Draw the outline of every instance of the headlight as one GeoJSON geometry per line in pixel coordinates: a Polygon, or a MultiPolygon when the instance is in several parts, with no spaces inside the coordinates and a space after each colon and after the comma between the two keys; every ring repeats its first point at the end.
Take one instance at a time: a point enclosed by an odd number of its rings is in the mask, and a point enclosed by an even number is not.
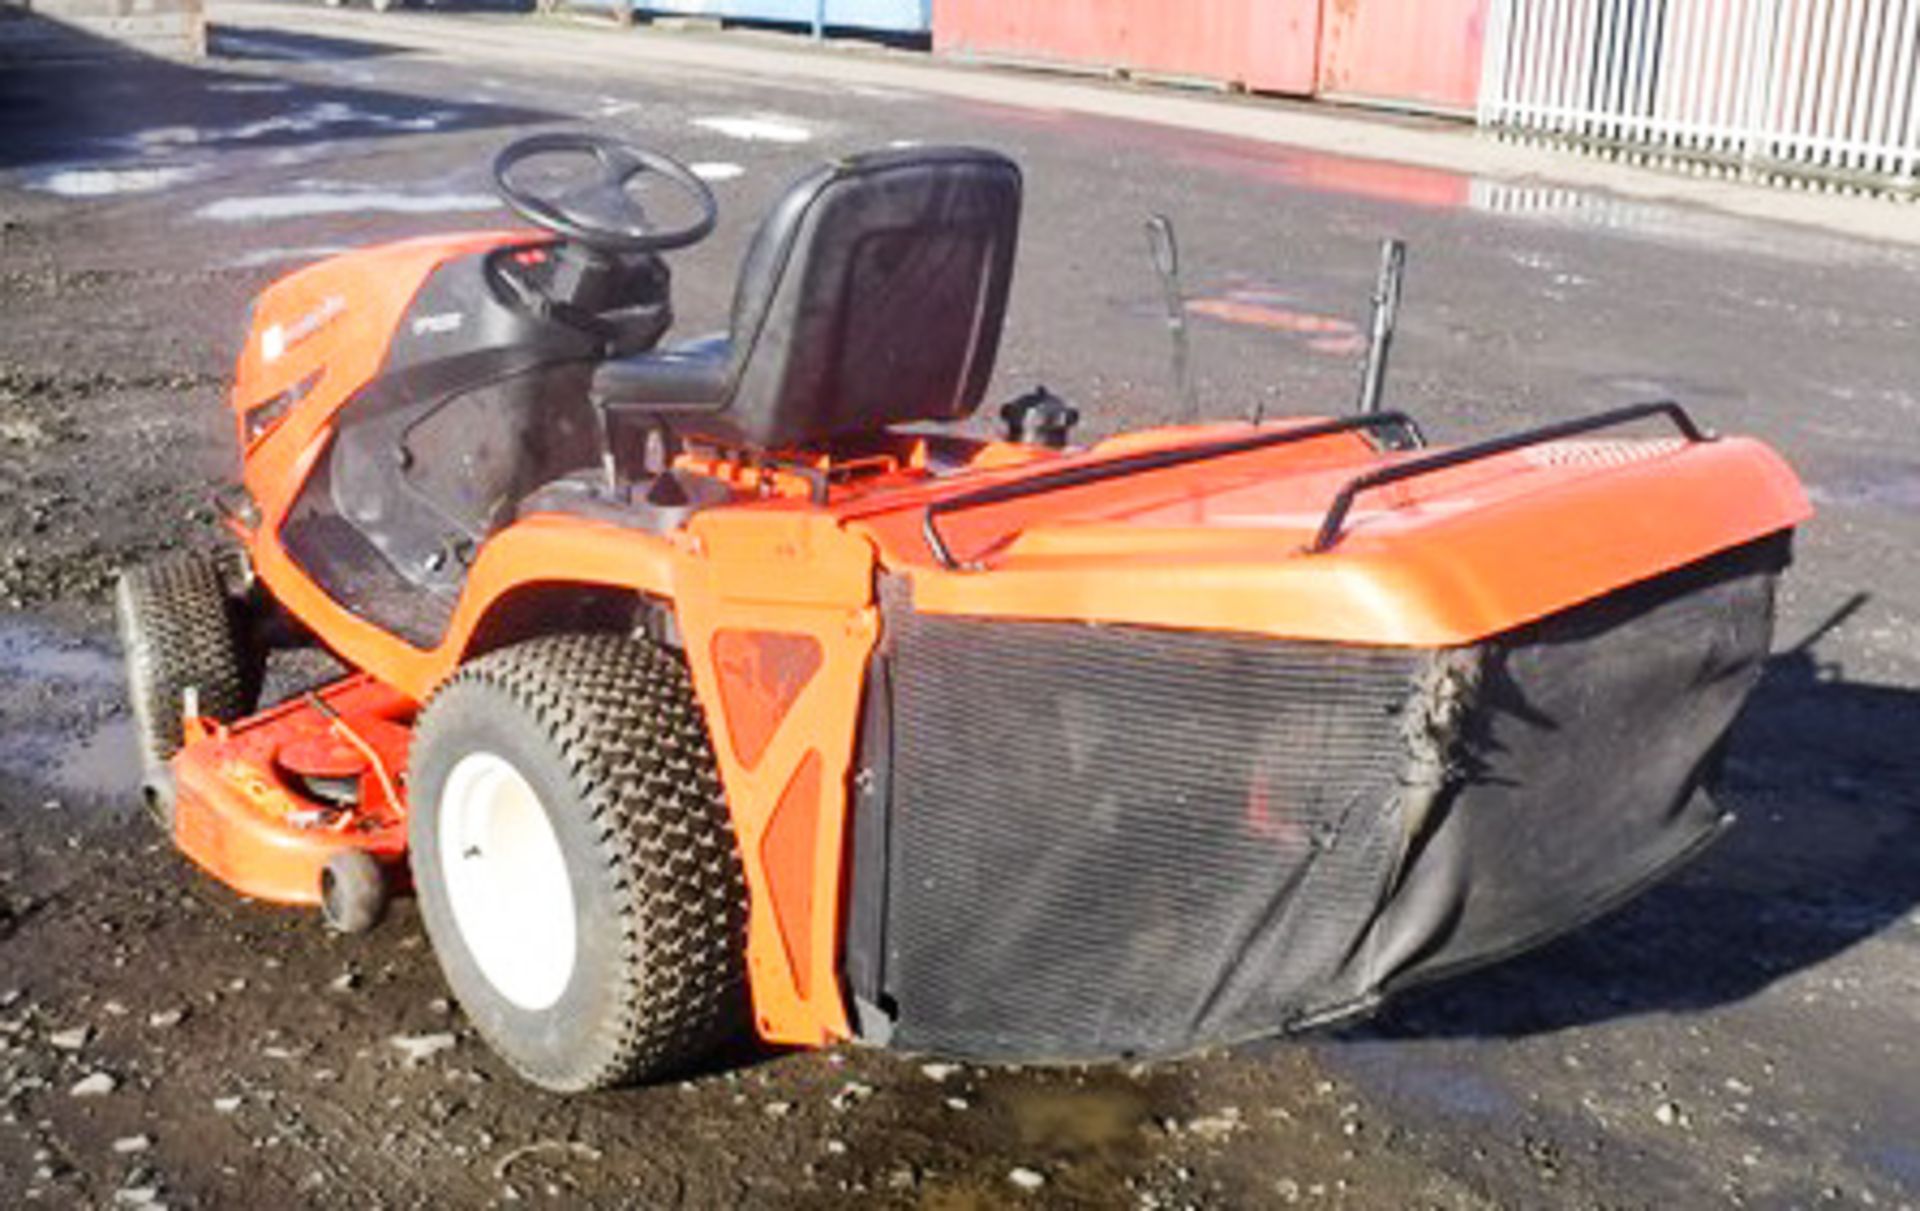
{"type": "Polygon", "coordinates": [[[309,394],[321,376],[321,370],[316,370],[292,386],[246,411],[244,424],[245,438],[248,445],[262,437],[280,422],[289,411],[309,394]]]}

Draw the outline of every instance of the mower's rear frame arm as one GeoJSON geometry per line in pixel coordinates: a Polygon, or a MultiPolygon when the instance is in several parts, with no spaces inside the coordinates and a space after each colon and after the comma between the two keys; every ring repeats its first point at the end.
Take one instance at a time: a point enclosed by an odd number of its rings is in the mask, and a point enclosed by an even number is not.
{"type": "Polygon", "coordinates": [[[1658,401],[1633,405],[1451,449],[1374,470],[1349,480],[1334,497],[1313,542],[1307,548],[1308,553],[1322,554],[1337,544],[1354,502],[1364,492],[1510,452],[1656,416],[1667,417],[1690,443],[1712,439],[1675,401],[1658,401]]]}
{"type": "Polygon", "coordinates": [[[1372,431],[1397,431],[1392,448],[1421,448],[1427,443],[1416,422],[1404,413],[1391,411],[1365,414],[1195,445],[1152,450],[1068,467],[956,495],[928,505],[921,524],[928,548],[945,570],[964,571],[972,567],[955,557],[937,522],[944,515],[1155,470],[1351,432],[1372,431]]]}

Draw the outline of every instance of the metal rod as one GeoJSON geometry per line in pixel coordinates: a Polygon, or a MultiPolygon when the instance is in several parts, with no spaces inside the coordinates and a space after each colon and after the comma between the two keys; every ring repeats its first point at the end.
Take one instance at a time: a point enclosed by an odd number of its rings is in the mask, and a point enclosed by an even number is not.
{"type": "Polygon", "coordinates": [[[1660,401],[1632,405],[1440,452],[1378,468],[1349,480],[1335,495],[1313,542],[1306,548],[1309,554],[1325,553],[1337,543],[1355,500],[1367,491],[1498,455],[1656,416],[1669,420],[1688,442],[1698,443],[1712,439],[1676,401],[1660,401]]]}
{"type": "Polygon", "coordinates": [[[596,435],[599,441],[601,467],[609,499],[617,499],[620,489],[617,460],[612,435],[611,404],[595,393],[590,400],[596,424],[596,435]]]}
{"type": "Polygon", "coordinates": [[[1386,412],[1303,424],[1193,445],[1150,450],[1071,465],[957,494],[928,505],[923,516],[923,535],[929,549],[944,568],[955,571],[968,569],[953,553],[937,522],[942,515],[1196,462],[1348,433],[1393,433],[1393,449],[1424,447],[1425,440],[1415,420],[1398,412],[1386,412]]]}
{"type": "Polygon", "coordinates": [[[1401,299],[1407,246],[1399,238],[1383,241],[1380,268],[1372,300],[1372,315],[1366,363],[1361,387],[1358,411],[1363,414],[1377,413],[1382,406],[1392,340],[1397,326],[1397,317],[1401,299]]]}
{"type": "Polygon", "coordinates": [[[1190,340],[1186,319],[1186,300],[1182,283],[1178,245],[1172,222],[1164,215],[1156,214],[1150,217],[1146,225],[1151,256],[1161,283],[1167,323],[1173,347],[1173,374],[1183,409],[1183,419],[1190,423],[1199,420],[1200,410],[1191,375],[1190,340]]]}
{"type": "MultiPolygon", "coordinates": [[[[377,750],[349,724],[333,706],[318,691],[308,690],[303,697],[307,704],[329,722],[331,729],[354,748],[367,761],[387,799],[389,810],[398,810],[403,802],[394,780],[377,750]]],[[[350,818],[352,813],[348,812],[343,820],[350,818]]]]}
{"type": "Polygon", "coordinates": [[[824,39],[826,20],[827,0],[815,0],[813,11],[811,26],[812,37],[814,41],[820,41],[824,39]]]}

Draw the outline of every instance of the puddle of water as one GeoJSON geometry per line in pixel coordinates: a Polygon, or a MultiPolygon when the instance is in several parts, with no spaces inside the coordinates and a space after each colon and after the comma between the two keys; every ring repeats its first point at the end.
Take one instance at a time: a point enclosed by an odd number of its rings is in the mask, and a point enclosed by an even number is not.
{"type": "Polygon", "coordinates": [[[286,82],[262,80],[235,80],[210,83],[207,87],[209,92],[227,94],[264,94],[290,91],[292,86],[286,82]]]}
{"type": "Polygon", "coordinates": [[[391,133],[423,133],[437,131],[461,116],[452,109],[438,109],[402,116],[333,101],[323,101],[249,122],[228,126],[169,126],[146,129],[119,141],[123,145],[142,152],[258,140],[271,137],[316,134],[334,127],[350,126],[391,133]]]}
{"type": "Polygon", "coordinates": [[[0,619],[0,668],[11,680],[17,677],[80,683],[88,688],[111,687],[117,691],[123,679],[121,662],[118,655],[50,627],[23,619],[0,619]]]}
{"type": "Polygon", "coordinates": [[[1920,467],[1895,465],[1860,469],[1845,475],[1819,478],[1807,484],[1808,497],[1818,506],[1876,506],[1904,512],[1920,512],[1920,467]]]}
{"type": "Polygon", "coordinates": [[[922,99],[922,95],[897,89],[880,86],[854,84],[845,86],[845,90],[848,94],[865,99],[891,103],[898,102],[915,102],[922,99]]]}
{"type": "Polygon", "coordinates": [[[461,211],[484,211],[499,208],[499,201],[491,194],[436,193],[413,194],[374,190],[313,190],[281,194],[233,196],[200,207],[195,216],[217,222],[256,222],[290,218],[369,213],[418,214],[437,214],[461,211]]]}
{"type": "Polygon", "coordinates": [[[352,124],[388,131],[425,133],[438,130],[459,117],[455,111],[438,109],[411,116],[403,117],[360,108],[337,102],[322,102],[291,114],[279,115],[212,132],[221,139],[250,140],[272,135],[313,133],[330,126],[352,124]]]}
{"type": "Polygon", "coordinates": [[[1468,204],[1470,177],[1439,169],[1346,157],[1264,144],[1250,144],[1224,138],[1181,139],[1166,141],[1148,135],[1164,145],[1159,149],[1169,160],[1183,166],[1268,181],[1286,187],[1369,198],[1427,208],[1455,208],[1468,204]]]}
{"type": "Polygon", "coordinates": [[[1482,1064],[1452,1063],[1403,1042],[1376,1043],[1364,1040],[1354,1040],[1316,1048],[1316,1053],[1327,1066],[1342,1073],[1362,1088],[1442,1118],[1465,1117],[1487,1119],[1517,1116],[1521,1108],[1514,1095],[1491,1080],[1482,1064]]]}
{"type": "Polygon", "coordinates": [[[47,771],[48,780],[58,794],[90,801],[131,801],[141,775],[139,753],[134,724],[129,714],[106,720],[89,736],[59,758],[57,764],[47,771]]]}
{"type": "Polygon", "coordinates": [[[1888,263],[1911,268],[1920,262],[1911,251],[1682,206],[1640,201],[1568,187],[1511,184],[1476,178],[1468,182],[1463,205],[1478,212],[1701,247],[1759,253],[1807,263],[1888,263]]]}
{"type": "Polygon", "coordinates": [[[1920,1147],[1910,1142],[1885,1142],[1871,1150],[1870,1155],[1873,1166],[1893,1178],[1895,1182],[1916,1189],[1920,1189],[1920,1147]]]}
{"type": "Polygon", "coordinates": [[[736,163],[712,161],[696,162],[690,166],[692,172],[703,180],[711,182],[718,182],[736,179],[744,175],[745,171],[744,167],[736,163]]]}
{"type": "Polygon", "coordinates": [[[802,144],[812,140],[813,135],[806,127],[776,115],[756,115],[752,116],[721,116],[693,119],[693,125],[742,141],[788,144],[802,144]]]}
{"type": "MultiPolygon", "coordinates": [[[[1578,188],[1503,182],[1441,169],[1358,159],[1335,154],[1178,132],[1128,130],[1124,137],[1177,166],[1266,181],[1285,187],[1371,199],[1432,210],[1466,210],[1524,221],[1599,230],[1633,238],[1752,253],[1806,263],[1887,263],[1909,268],[1920,266],[1920,256],[1908,249],[1891,249],[1867,240],[1832,235],[1660,201],[1646,201],[1578,188]]],[[[1054,124],[1085,128],[1108,140],[1116,137],[1111,126],[1075,116],[1056,116],[1054,124]]]]}
{"type": "Polygon", "coordinates": [[[64,197],[100,197],[153,192],[187,182],[200,174],[202,168],[186,165],[140,165],[121,167],[87,166],[60,168],[42,174],[29,182],[30,188],[64,197]]]}
{"type": "Polygon", "coordinates": [[[211,32],[210,49],[213,56],[296,62],[328,62],[348,57],[344,52],[279,41],[274,39],[241,34],[227,29],[217,29],[211,32]]]}
{"type": "Polygon", "coordinates": [[[124,675],[119,655],[102,645],[31,618],[0,617],[0,775],[59,801],[132,810],[140,766],[131,718],[123,711],[124,675]]]}
{"type": "Polygon", "coordinates": [[[1011,1082],[992,1091],[995,1100],[1008,1111],[1024,1149],[1035,1155],[1061,1156],[1096,1155],[1130,1147],[1137,1143],[1139,1130],[1151,1114],[1146,1090],[1111,1084],[1069,1087],[1011,1082]]]}

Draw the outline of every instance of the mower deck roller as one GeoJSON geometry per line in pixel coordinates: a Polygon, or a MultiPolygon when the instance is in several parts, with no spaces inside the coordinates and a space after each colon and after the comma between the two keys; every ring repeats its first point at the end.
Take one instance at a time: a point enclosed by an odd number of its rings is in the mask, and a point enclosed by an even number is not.
{"type": "MultiPolygon", "coordinates": [[[[1769,651],[1774,587],[1808,503],[1790,469],[1757,441],[1710,437],[1674,404],[1641,405],[1450,449],[1430,449],[1409,417],[1368,407],[1359,416],[1182,425],[1072,446],[1075,407],[1040,390],[1006,405],[999,441],[944,427],[975,412],[990,381],[1013,270],[1022,188],[1018,167],[989,151],[923,147],[844,159],[805,177],[777,204],[744,258],[728,333],[673,345],[666,252],[712,229],[713,195],[672,158],[587,135],[549,132],[507,148],[495,168],[506,201],[541,228],[412,240],[333,258],[282,279],[259,299],[232,393],[247,496],[229,512],[254,577],[244,609],[204,574],[131,574],[122,607],[155,784],[178,788],[168,823],[180,848],[225,882],[269,901],[323,905],[337,928],[366,929],[409,877],[446,978],[479,1032],[528,1079],[563,1092],[664,1075],[693,1063],[747,1011],[762,1039],[809,1046],[852,1040],[997,1060],[1073,1060],[1169,1054],[1358,1014],[1394,990],[1520,950],[1577,925],[1670,871],[1726,823],[1709,793],[1726,735],[1769,651]],[[309,633],[351,669],[343,680],[241,719],[239,636],[309,633]],[[697,213],[677,231],[654,228],[629,187],[650,175],[686,193],[697,213]],[[554,175],[551,158],[579,157],[599,184],[554,175]],[[298,627],[253,625],[268,600],[298,627]]],[[[1168,231],[1169,307],[1180,309],[1168,231]]]]}

